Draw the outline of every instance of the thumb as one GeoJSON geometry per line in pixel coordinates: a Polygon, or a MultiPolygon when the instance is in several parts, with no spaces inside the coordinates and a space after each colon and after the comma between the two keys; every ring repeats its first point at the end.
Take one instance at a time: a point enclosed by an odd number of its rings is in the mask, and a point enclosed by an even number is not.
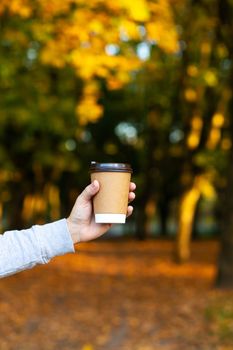
{"type": "Polygon", "coordinates": [[[99,191],[99,182],[96,180],[94,180],[91,184],[86,187],[81,194],[80,193],[79,199],[85,202],[86,202],[90,201],[93,196],[99,191]]]}

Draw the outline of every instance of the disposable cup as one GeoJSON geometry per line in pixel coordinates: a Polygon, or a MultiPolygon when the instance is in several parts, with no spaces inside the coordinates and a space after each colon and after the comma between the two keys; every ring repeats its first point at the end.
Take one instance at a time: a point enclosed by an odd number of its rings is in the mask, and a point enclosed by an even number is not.
{"type": "Polygon", "coordinates": [[[98,193],[94,196],[93,201],[95,220],[96,223],[126,223],[126,216],[127,212],[128,202],[129,187],[131,178],[132,170],[130,164],[122,163],[102,163],[92,162],[90,168],[91,177],[91,181],[98,180],[100,185],[100,189],[98,193]]]}

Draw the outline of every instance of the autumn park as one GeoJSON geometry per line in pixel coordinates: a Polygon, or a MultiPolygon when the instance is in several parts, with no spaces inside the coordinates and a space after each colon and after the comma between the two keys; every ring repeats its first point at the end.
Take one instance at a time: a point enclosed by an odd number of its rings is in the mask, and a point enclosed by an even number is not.
{"type": "Polygon", "coordinates": [[[130,163],[133,169],[132,180],[137,186],[133,213],[124,224],[115,224],[103,237],[75,245],[75,252],[53,258],[49,263],[0,279],[0,350],[233,350],[233,62],[233,0],[227,0],[29,0],[0,0],[0,234],[13,230],[22,230],[68,217],[77,197],[90,182],[90,165],[92,161],[112,163],[130,163]]]}

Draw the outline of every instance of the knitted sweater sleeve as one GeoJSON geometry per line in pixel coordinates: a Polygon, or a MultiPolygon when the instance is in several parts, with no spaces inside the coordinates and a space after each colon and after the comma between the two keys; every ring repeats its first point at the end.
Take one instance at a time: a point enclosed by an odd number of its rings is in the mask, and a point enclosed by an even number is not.
{"type": "Polygon", "coordinates": [[[47,264],[53,257],[67,253],[74,252],[74,248],[71,236],[68,230],[66,219],[63,219],[49,224],[32,226],[30,229],[8,231],[1,235],[0,236],[0,278],[13,274],[26,269],[29,269],[38,264],[47,264]]]}

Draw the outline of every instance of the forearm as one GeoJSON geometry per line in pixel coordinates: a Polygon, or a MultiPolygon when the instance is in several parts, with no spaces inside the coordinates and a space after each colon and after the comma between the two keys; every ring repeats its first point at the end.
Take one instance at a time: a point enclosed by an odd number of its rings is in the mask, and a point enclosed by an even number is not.
{"type": "Polygon", "coordinates": [[[52,258],[58,255],[62,255],[69,252],[74,252],[74,246],[68,229],[66,220],[63,219],[52,223],[44,225],[36,225],[29,229],[18,231],[7,231],[4,235],[0,235],[0,277],[4,277],[32,267],[38,264],[45,264],[52,258]]]}

